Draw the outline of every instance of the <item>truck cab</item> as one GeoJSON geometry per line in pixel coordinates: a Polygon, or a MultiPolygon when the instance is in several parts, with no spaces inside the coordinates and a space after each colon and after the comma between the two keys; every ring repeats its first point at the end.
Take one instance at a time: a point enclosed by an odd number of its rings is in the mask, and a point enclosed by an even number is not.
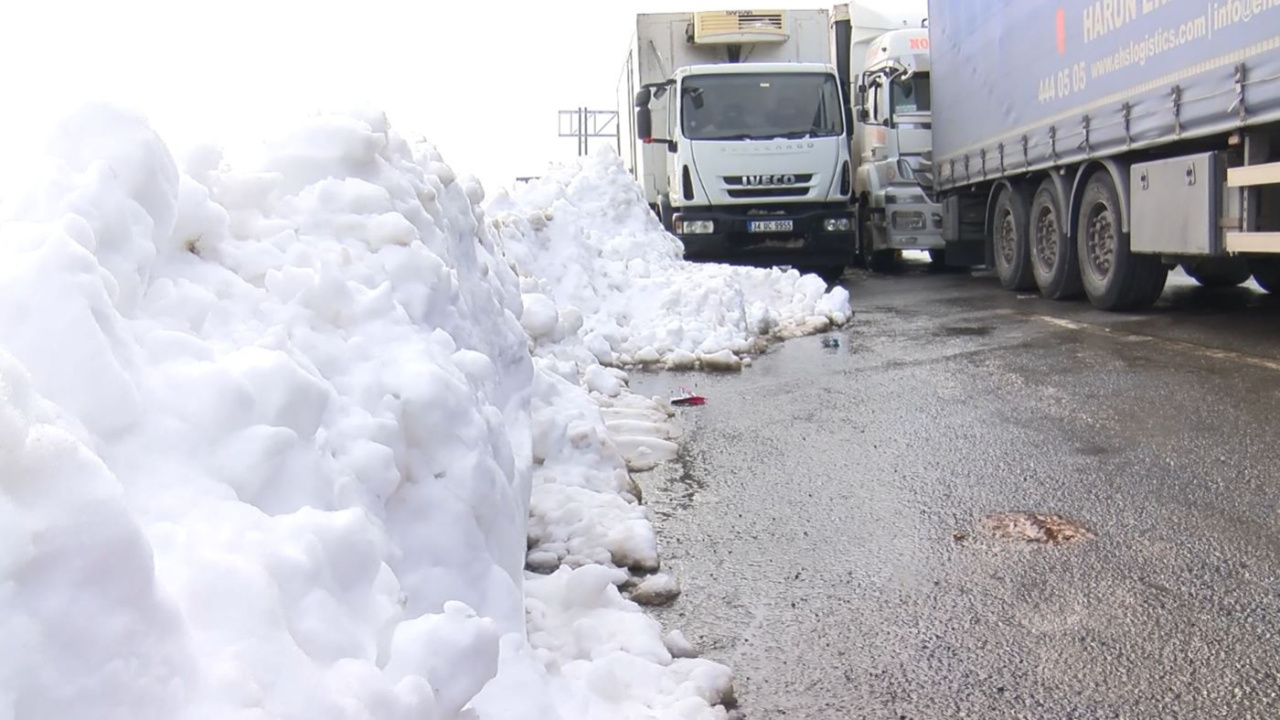
{"type": "Polygon", "coordinates": [[[932,125],[930,95],[929,37],[927,28],[908,28],[884,33],[869,44],[857,89],[857,117],[860,122],[854,144],[860,155],[855,181],[855,195],[859,210],[862,259],[872,265],[883,264],[902,250],[928,250],[938,261],[945,246],[942,233],[942,209],[926,185],[918,184],[915,173],[932,146],[932,125]]]}
{"type": "Polygon", "coordinates": [[[666,39],[666,26],[689,28],[664,49],[661,42],[639,43],[636,52],[643,67],[674,57],[683,62],[657,81],[641,84],[634,97],[633,126],[643,150],[635,155],[647,165],[638,176],[667,229],[683,242],[686,258],[795,266],[836,276],[856,258],[849,112],[842,84],[833,65],[804,57],[816,54],[826,60],[825,15],[788,28],[784,13],[730,12],[660,16],[662,25],[642,15],[639,35],[666,39]],[[663,148],[656,156],[648,148],[663,148]]]}

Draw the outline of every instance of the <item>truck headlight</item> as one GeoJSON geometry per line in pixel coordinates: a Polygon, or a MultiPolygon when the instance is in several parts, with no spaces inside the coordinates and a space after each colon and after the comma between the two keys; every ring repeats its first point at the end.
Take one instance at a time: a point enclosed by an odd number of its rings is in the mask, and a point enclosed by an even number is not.
{"type": "Polygon", "coordinates": [[[851,228],[851,221],[847,218],[829,218],[824,221],[824,230],[827,232],[848,232],[851,228]]]}
{"type": "Polygon", "coordinates": [[[891,222],[893,229],[897,230],[916,231],[926,229],[926,219],[924,213],[913,211],[904,211],[891,213],[891,222]]]}
{"type": "Polygon", "coordinates": [[[676,222],[676,230],[677,234],[689,235],[702,234],[710,234],[714,232],[714,222],[711,220],[693,220],[683,221],[676,222]]]}

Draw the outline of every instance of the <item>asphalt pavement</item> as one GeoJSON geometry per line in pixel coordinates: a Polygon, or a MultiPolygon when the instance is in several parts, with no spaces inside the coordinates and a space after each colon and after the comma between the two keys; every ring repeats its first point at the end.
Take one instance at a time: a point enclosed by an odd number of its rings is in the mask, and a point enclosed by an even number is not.
{"type": "Polygon", "coordinates": [[[681,629],[703,654],[733,667],[739,711],[748,720],[887,718],[1280,718],[1280,300],[1249,287],[1207,292],[1184,277],[1175,277],[1154,311],[1123,315],[1095,312],[1084,302],[1053,302],[1003,291],[989,274],[934,273],[919,263],[892,277],[856,272],[846,278],[856,317],[830,340],[802,338],[779,345],[738,375],[633,374],[632,389],[661,396],[687,385],[708,398],[708,405],[679,410],[686,431],[679,466],[638,476],[658,528],[665,569],[679,577],[684,594],[656,615],[667,627],[681,629]],[[1042,532],[1041,518],[1081,533],[1042,532]]]}

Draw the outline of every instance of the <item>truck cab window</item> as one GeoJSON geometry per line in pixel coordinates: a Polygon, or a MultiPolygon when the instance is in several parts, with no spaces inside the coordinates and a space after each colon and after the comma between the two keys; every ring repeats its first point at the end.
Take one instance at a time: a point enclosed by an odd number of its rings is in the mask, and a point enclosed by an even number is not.
{"type": "Polygon", "coordinates": [[[887,119],[885,115],[885,103],[883,102],[884,88],[879,76],[870,82],[867,87],[866,100],[869,117],[868,124],[879,125],[884,125],[887,119]]]}
{"type": "Polygon", "coordinates": [[[893,111],[893,115],[929,112],[931,108],[930,97],[929,79],[927,75],[916,75],[905,81],[896,78],[892,83],[890,91],[893,111]]]}
{"type": "Polygon", "coordinates": [[[837,80],[833,75],[813,73],[735,73],[719,75],[701,75],[685,78],[681,91],[681,126],[685,137],[691,140],[721,140],[762,139],[839,136],[844,132],[843,116],[839,101],[837,80]]]}

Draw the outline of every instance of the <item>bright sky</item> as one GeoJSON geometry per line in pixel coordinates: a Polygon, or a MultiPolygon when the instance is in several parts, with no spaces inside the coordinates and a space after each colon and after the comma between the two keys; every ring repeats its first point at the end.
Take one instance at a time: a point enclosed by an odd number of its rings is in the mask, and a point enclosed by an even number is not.
{"type": "Polygon", "coordinates": [[[0,3],[0,94],[5,109],[0,121],[0,163],[31,144],[27,138],[81,102],[103,98],[143,111],[175,151],[201,141],[242,148],[275,133],[315,110],[371,105],[386,110],[393,126],[405,134],[422,134],[436,144],[456,171],[478,175],[491,190],[519,175],[539,174],[549,163],[576,155],[576,139],[557,137],[557,110],[580,107],[616,110],[615,90],[638,12],[771,8],[829,8],[831,3],[784,0],[553,0],[549,2],[410,0],[12,0],[0,3]]]}

